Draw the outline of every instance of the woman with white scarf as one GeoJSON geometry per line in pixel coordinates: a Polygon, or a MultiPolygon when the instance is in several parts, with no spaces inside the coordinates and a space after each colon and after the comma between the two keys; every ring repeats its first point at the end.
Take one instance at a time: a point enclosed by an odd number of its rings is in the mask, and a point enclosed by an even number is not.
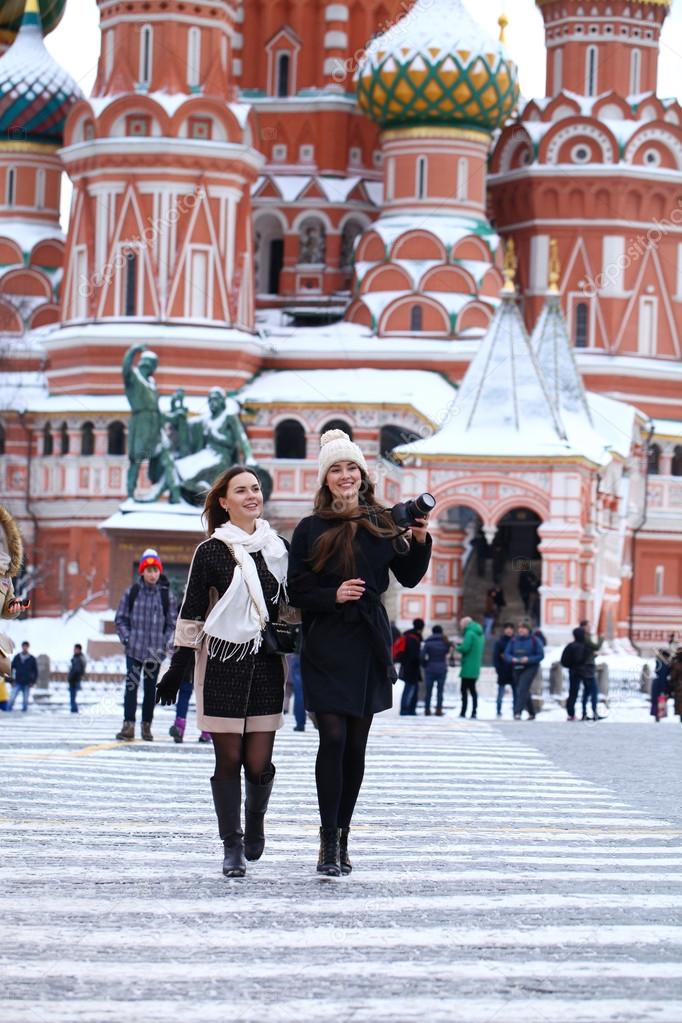
{"type": "Polygon", "coordinates": [[[264,848],[264,819],[275,776],[272,754],[276,730],[283,725],[284,673],[282,656],[266,652],[262,637],[267,622],[277,622],[281,602],[284,598],[288,559],[286,544],[261,516],[264,500],[255,470],[234,465],[217,479],[206,498],[203,515],[209,538],[197,547],[191,565],[184,599],[176,626],[175,649],[169,669],[157,686],[157,703],[173,705],[180,685],[193,670],[198,728],[211,732],[217,761],[211,785],[224,853],[223,874],[228,877],[243,877],[247,860],[259,860],[264,848]],[[245,773],[245,831],[241,822],[241,768],[245,773]]]}

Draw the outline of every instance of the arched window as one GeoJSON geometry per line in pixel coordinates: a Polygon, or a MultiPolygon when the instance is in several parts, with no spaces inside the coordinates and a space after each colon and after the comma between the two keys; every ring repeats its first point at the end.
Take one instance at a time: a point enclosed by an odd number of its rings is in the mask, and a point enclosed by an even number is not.
{"type": "Polygon", "coordinates": [[[151,81],[152,53],[152,27],[149,25],[144,25],[141,30],[140,41],[139,81],[142,86],[148,86],[151,81]]]}
{"type": "Polygon", "coordinates": [[[324,225],[320,219],[313,217],[308,217],[301,223],[299,237],[299,264],[324,264],[326,260],[326,233],[324,225]]]}
{"type": "Polygon", "coordinates": [[[289,419],[281,422],[275,427],[275,457],[281,459],[306,459],[306,439],[304,427],[296,420],[289,419]]]}
{"type": "Polygon", "coordinates": [[[410,310],[410,330],[414,332],[422,331],[423,327],[423,311],[421,305],[413,305],[410,310]]]}
{"type": "Polygon", "coordinates": [[[585,82],[585,91],[587,96],[592,97],[597,95],[598,69],[598,50],[596,46],[588,46],[586,53],[585,82]]]}
{"type": "Polygon", "coordinates": [[[10,206],[14,205],[15,201],[16,177],[16,172],[14,168],[8,168],[6,176],[6,204],[10,206]]]}
{"type": "Polygon", "coordinates": [[[633,49],[630,56],[630,93],[633,95],[639,94],[640,90],[641,53],[639,49],[633,49]]]}
{"type": "Polygon", "coordinates": [[[49,456],[53,454],[54,446],[51,424],[49,422],[44,425],[43,432],[42,454],[45,456],[49,456]]]}
{"type": "Polygon", "coordinates": [[[396,424],[388,424],[381,427],[380,435],[380,452],[382,457],[394,460],[391,455],[394,448],[401,446],[415,440],[419,439],[419,435],[413,431],[396,424]]]}
{"type": "Polygon", "coordinates": [[[676,445],[674,449],[671,466],[671,474],[674,476],[682,476],[682,445],[676,445]]]}
{"type": "Polygon", "coordinates": [[[5,455],[6,438],[6,434],[4,426],[1,422],[0,425],[0,455],[5,455]]]}
{"type": "Polygon", "coordinates": [[[199,86],[200,82],[201,39],[201,30],[197,27],[193,27],[189,29],[188,37],[187,72],[187,83],[188,87],[193,88],[199,86]]]}
{"type": "Polygon", "coordinates": [[[649,475],[658,475],[660,471],[660,462],[661,450],[658,444],[651,444],[648,449],[648,463],[647,470],[649,475]]]}
{"type": "Polygon", "coordinates": [[[589,311],[587,302],[578,302],[575,307],[575,324],[574,341],[575,347],[587,347],[588,341],[588,313],[589,311]]]}
{"type": "Polygon", "coordinates": [[[290,54],[286,52],[282,52],[277,55],[276,90],[277,97],[287,97],[290,93],[290,71],[291,61],[290,54]]]}
{"type": "Polygon", "coordinates": [[[457,169],[457,176],[456,195],[458,200],[465,201],[468,197],[468,160],[464,157],[458,158],[457,169]]]}
{"type": "Polygon", "coordinates": [[[562,89],[562,59],[563,55],[562,50],[557,48],[554,53],[553,63],[554,79],[552,89],[552,94],[555,95],[562,89]]]}
{"type": "Polygon", "coordinates": [[[362,234],[363,230],[362,224],[354,220],[348,220],[342,229],[341,242],[340,268],[347,270],[352,268],[355,243],[356,239],[362,234]]]}
{"type": "Polygon", "coordinates": [[[352,427],[346,422],[341,419],[332,419],[325,424],[320,431],[320,435],[321,435],[330,430],[341,430],[349,436],[352,441],[353,435],[352,427]]]}
{"type": "Polygon", "coordinates": [[[124,316],[136,316],[136,311],[137,268],[137,254],[131,251],[125,252],[125,283],[124,316]]]}
{"type": "Polygon", "coordinates": [[[94,449],[95,445],[94,440],[94,426],[92,422],[84,422],[81,428],[81,455],[86,456],[90,456],[94,454],[94,449]]]}
{"type": "Polygon", "coordinates": [[[119,421],[113,421],[107,426],[108,452],[109,455],[124,455],[126,452],[126,443],[125,424],[119,421]]]}
{"type": "Polygon", "coordinates": [[[417,158],[416,179],[416,195],[418,199],[424,199],[426,192],[427,159],[424,155],[417,158]]]}
{"type": "Polygon", "coordinates": [[[66,422],[62,422],[60,429],[60,454],[65,455],[69,454],[70,442],[68,427],[66,422]]]}

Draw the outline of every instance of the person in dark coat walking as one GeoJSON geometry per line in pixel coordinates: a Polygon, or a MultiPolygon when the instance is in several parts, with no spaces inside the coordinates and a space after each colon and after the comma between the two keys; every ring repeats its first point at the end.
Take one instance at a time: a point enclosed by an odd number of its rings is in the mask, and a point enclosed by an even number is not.
{"type": "Polygon", "coordinates": [[[443,697],[444,687],[447,675],[447,660],[453,644],[444,637],[442,626],[434,625],[432,629],[432,634],[423,643],[420,660],[424,672],[425,688],[425,715],[430,715],[431,700],[433,687],[435,682],[437,693],[435,715],[443,716],[443,697]]]}
{"type": "Polygon", "coordinates": [[[512,622],[505,622],[503,628],[502,635],[498,637],[493,646],[492,657],[493,666],[496,672],[498,689],[497,693],[496,708],[497,717],[502,717],[502,705],[505,689],[508,684],[512,691],[512,706],[514,701],[515,685],[513,668],[504,658],[504,652],[508,643],[514,635],[515,629],[512,622]]]}
{"type": "Polygon", "coordinates": [[[322,435],[314,514],[303,519],[295,529],[291,544],[289,570],[289,599],[303,613],[301,668],[307,710],[315,713],[319,735],[316,778],[321,824],[318,872],[333,876],[351,872],[347,836],[363,777],[366,745],[374,714],[390,708],[395,677],[390,624],[381,597],[389,586],[389,570],[403,586],[415,587],[425,575],[431,556],[431,540],[427,532],[428,516],[417,521],[407,535],[396,527],[389,514],[377,503],[363,453],[342,430],[331,430],[322,435]]]}
{"type": "Polygon", "coordinates": [[[21,643],[21,651],[15,655],[11,663],[12,677],[12,688],[6,711],[11,712],[17,697],[21,692],[22,698],[22,712],[27,712],[29,701],[29,690],[36,683],[38,676],[38,667],[36,658],[30,652],[30,645],[27,640],[21,643]]]}
{"type": "Polygon", "coordinates": [[[677,649],[671,663],[669,684],[670,688],[670,693],[674,700],[674,713],[680,717],[682,723],[682,650],[677,649]]]}
{"type": "Polygon", "coordinates": [[[283,726],[284,678],[284,657],[268,650],[263,638],[266,626],[288,612],[286,601],[287,545],[262,516],[263,496],[259,479],[253,468],[234,466],[218,476],[206,498],[203,517],[210,537],[196,548],[190,569],[188,582],[175,633],[175,648],[170,667],[157,686],[157,703],[174,705],[181,685],[193,671],[198,728],[211,732],[215,756],[215,771],[210,783],[224,852],[223,874],[228,877],[243,877],[246,871],[246,860],[258,860],[265,849],[264,820],[275,778],[272,756],[276,730],[283,726]],[[241,800],[242,767],[245,775],[245,827],[242,831],[241,800]]]}
{"type": "Polygon", "coordinates": [[[69,687],[71,713],[78,713],[77,698],[85,672],[86,664],[86,660],[80,644],[74,644],[74,653],[71,659],[67,678],[69,687]]]}
{"type": "Polygon", "coordinates": [[[401,716],[409,715],[414,716],[416,712],[419,686],[421,679],[421,665],[420,654],[424,627],[425,623],[421,618],[413,619],[413,627],[405,632],[405,648],[400,660],[399,678],[404,682],[400,711],[401,716]]]}
{"type": "Polygon", "coordinates": [[[656,651],[655,671],[650,694],[650,713],[656,721],[660,721],[660,713],[659,702],[662,696],[667,700],[670,690],[670,677],[673,652],[667,648],[662,648],[656,651]]]}
{"type": "Polygon", "coordinates": [[[587,702],[591,703],[594,721],[601,720],[598,711],[598,690],[596,672],[596,655],[603,643],[603,637],[599,636],[595,641],[590,632],[590,624],[588,620],[581,620],[580,629],[584,630],[585,658],[581,669],[583,681],[582,706],[582,720],[587,720],[587,702]]]}

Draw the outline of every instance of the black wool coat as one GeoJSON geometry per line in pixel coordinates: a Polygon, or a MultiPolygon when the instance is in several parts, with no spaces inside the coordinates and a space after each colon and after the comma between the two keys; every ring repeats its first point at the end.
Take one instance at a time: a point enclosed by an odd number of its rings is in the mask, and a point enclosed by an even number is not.
{"type": "Polygon", "coordinates": [[[361,600],[337,604],[336,592],[346,577],[330,563],[319,573],[311,571],[310,560],[314,541],[339,521],[322,519],[314,515],[303,519],[294,530],[289,557],[288,594],[290,603],[302,611],[302,633],[301,670],[306,708],[314,712],[331,712],[358,717],[380,712],[392,706],[392,685],[396,677],[392,659],[392,636],[387,614],[380,597],[389,587],[389,569],[403,586],[415,587],[427,572],[431,554],[431,538],[422,545],[413,539],[406,555],[397,554],[392,540],[374,536],[363,528],[358,528],[355,540],[356,576],[365,580],[366,590],[361,600]]]}

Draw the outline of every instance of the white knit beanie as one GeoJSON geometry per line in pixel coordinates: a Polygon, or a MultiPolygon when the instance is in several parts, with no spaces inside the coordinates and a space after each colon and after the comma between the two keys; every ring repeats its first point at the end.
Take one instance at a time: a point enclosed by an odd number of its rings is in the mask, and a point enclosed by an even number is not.
{"type": "Polygon", "coordinates": [[[320,442],[318,481],[320,486],[324,483],[328,470],[334,463],[344,460],[353,462],[368,475],[368,467],[364,456],[358,445],[354,443],[346,433],[339,429],[332,429],[321,435],[320,442]]]}

